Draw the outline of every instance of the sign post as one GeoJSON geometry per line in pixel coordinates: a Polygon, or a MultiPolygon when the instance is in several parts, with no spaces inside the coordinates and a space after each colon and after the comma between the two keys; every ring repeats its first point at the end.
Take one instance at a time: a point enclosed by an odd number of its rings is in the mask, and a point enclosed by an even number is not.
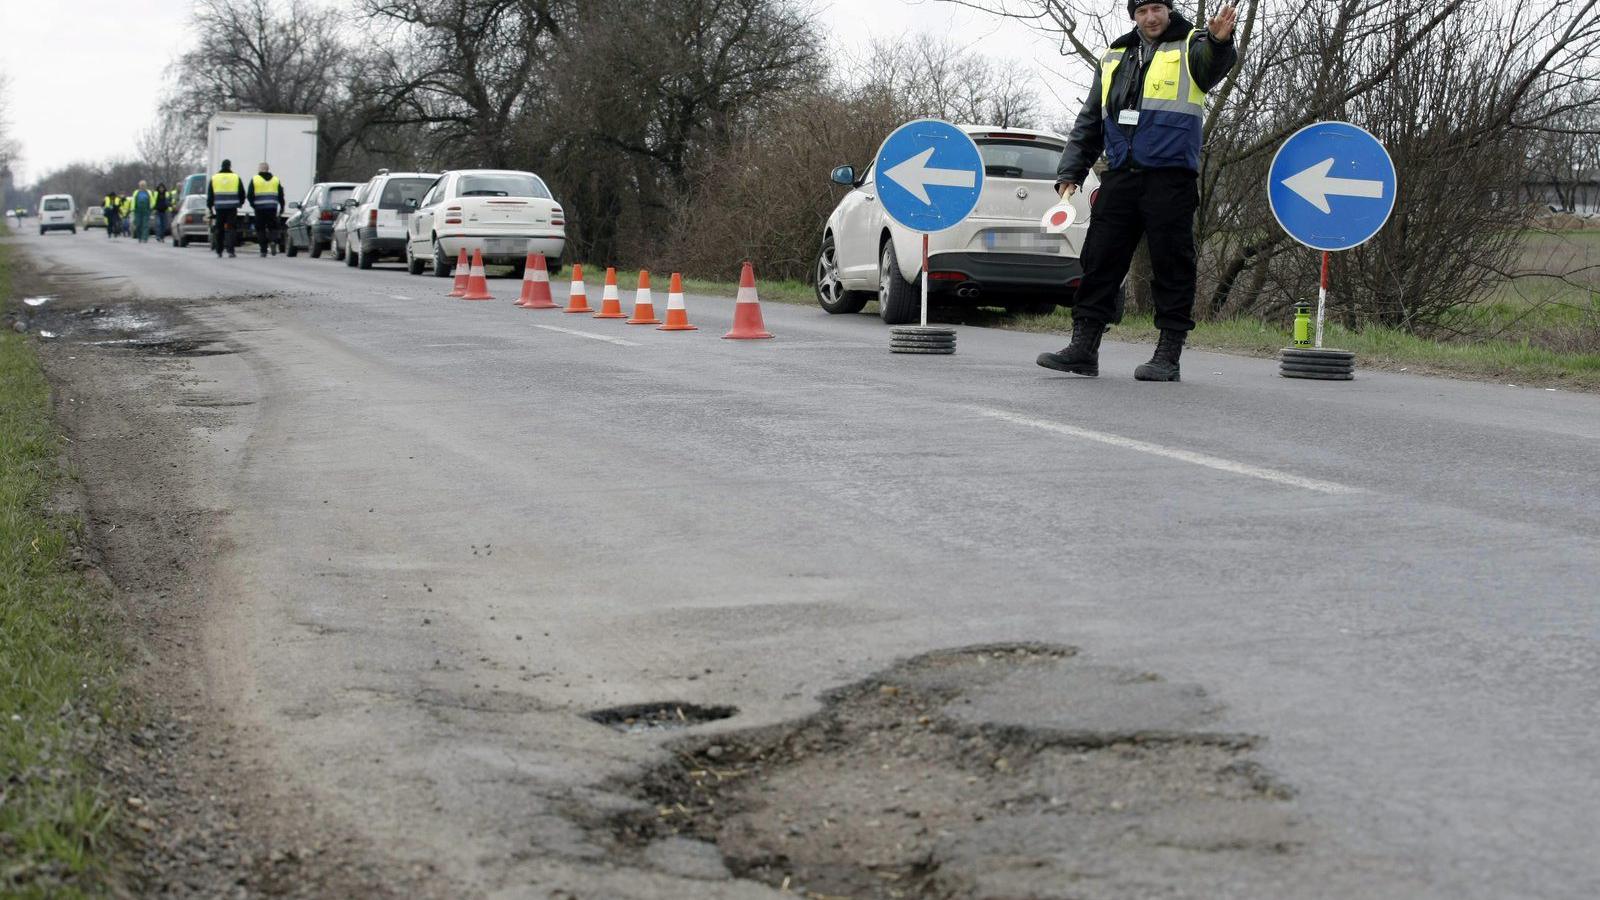
{"type": "Polygon", "coordinates": [[[891,133],[881,146],[874,165],[878,175],[878,192],[885,214],[903,228],[921,234],[921,325],[913,329],[902,325],[892,330],[891,347],[892,352],[954,353],[955,330],[928,327],[929,255],[929,235],[957,226],[972,213],[981,194],[984,180],[984,165],[977,146],[963,130],[941,120],[925,119],[906,123],[891,133]]]}
{"type": "Polygon", "coordinates": [[[1345,380],[1353,379],[1354,353],[1323,348],[1331,253],[1360,246],[1379,232],[1392,213],[1397,197],[1397,179],[1393,162],[1386,149],[1372,134],[1357,126],[1342,122],[1317,122],[1292,134],[1275,154],[1267,178],[1268,200],[1276,220],[1290,237],[1308,247],[1322,251],[1314,348],[1288,348],[1283,351],[1281,374],[1287,377],[1345,380]]]}

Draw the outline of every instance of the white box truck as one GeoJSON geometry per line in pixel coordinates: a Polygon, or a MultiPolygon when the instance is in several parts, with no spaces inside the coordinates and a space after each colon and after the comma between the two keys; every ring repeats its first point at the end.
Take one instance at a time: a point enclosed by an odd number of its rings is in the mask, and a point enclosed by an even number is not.
{"type": "MultiPolygon", "coordinates": [[[[257,172],[259,164],[265,160],[282,183],[286,201],[297,201],[305,196],[315,182],[317,151],[318,122],[316,116],[238,112],[214,114],[208,124],[207,157],[207,175],[216,173],[224,159],[231,160],[234,171],[247,183],[257,172]]],[[[253,239],[255,232],[247,204],[241,212],[241,230],[245,239],[253,239]]]]}

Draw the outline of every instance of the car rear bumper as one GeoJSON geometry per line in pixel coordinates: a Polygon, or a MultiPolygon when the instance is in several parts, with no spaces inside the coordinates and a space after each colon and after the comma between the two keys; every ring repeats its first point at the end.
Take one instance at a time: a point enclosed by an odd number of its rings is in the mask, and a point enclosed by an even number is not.
{"type": "Polygon", "coordinates": [[[469,234],[440,235],[439,243],[447,258],[456,257],[463,248],[470,255],[480,251],[486,264],[517,264],[525,262],[527,253],[541,253],[549,260],[559,259],[564,250],[565,236],[531,235],[469,234]]]}
{"type": "Polygon", "coordinates": [[[404,257],[406,241],[403,237],[382,236],[374,233],[374,229],[368,228],[363,228],[358,231],[356,238],[360,256],[387,257],[404,257]]]}
{"type": "Polygon", "coordinates": [[[957,251],[932,254],[929,259],[929,295],[975,301],[986,299],[1053,294],[1062,305],[1071,305],[1076,283],[1082,278],[1082,268],[1078,258],[1043,254],[957,251]]]}

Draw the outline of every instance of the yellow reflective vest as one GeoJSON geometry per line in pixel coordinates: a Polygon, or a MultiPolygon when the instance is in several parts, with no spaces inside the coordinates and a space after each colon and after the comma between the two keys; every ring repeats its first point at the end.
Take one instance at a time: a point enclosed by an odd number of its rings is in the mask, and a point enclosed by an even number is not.
{"type": "Polygon", "coordinates": [[[1111,169],[1121,168],[1131,153],[1133,164],[1147,168],[1185,168],[1198,172],[1204,116],[1205,93],[1195,84],[1190,67],[1190,47],[1197,30],[1191,30],[1185,38],[1156,45],[1147,68],[1139,102],[1137,124],[1127,130],[1117,124],[1118,111],[1110,108],[1110,93],[1115,73],[1127,52],[1138,53],[1138,47],[1108,49],[1102,56],[1100,63],[1104,150],[1111,169]]]}
{"type": "Polygon", "coordinates": [[[230,172],[218,172],[212,176],[210,184],[213,196],[213,204],[215,209],[234,209],[241,205],[240,196],[242,181],[236,173],[230,172]]]}

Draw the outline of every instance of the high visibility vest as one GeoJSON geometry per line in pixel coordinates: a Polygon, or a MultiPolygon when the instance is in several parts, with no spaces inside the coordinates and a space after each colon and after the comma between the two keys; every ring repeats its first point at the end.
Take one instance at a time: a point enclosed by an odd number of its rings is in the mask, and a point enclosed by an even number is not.
{"type": "Polygon", "coordinates": [[[239,194],[242,184],[240,177],[234,172],[218,172],[211,177],[211,184],[215,209],[231,209],[236,208],[240,205],[239,194]]]}
{"type": "Polygon", "coordinates": [[[154,194],[146,190],[135,191],[130,200],[133,208],[137,211],[147,212],[153,210],[154,204],[154,194]]]}
{"type": "Polygon", "coordinates": [[[1137,48],[1110,48],[1102,56],[1100,64],[1104,146],[1109,166],[1114,169],[1122,167],[1131,158],[1134,165],[1152,168],[1182,168],[1198,172],[1202,140],[1205,94],[1195,83],[1190,68],[1190,43],[1197,30],[1192,30],[1184,39],[1157,44],[1146,72],[1139,100],[1139,121],[1132,128],[1132,137],[1115,121],[1119,111],[1110,110],[1109,100],[1114,74],[1128,51],[1137,52],[1137,48]]]}
{"type": "Polygon", "coordinates": [[[253,202],[255,206],[262,207],[269,206],[274,208],[278,207],[278,195],[280,188],[280,180],[275,176],[269,179],[264,178],[258,174],[252,178],[252,188],[254,196],[253,202]]]}

